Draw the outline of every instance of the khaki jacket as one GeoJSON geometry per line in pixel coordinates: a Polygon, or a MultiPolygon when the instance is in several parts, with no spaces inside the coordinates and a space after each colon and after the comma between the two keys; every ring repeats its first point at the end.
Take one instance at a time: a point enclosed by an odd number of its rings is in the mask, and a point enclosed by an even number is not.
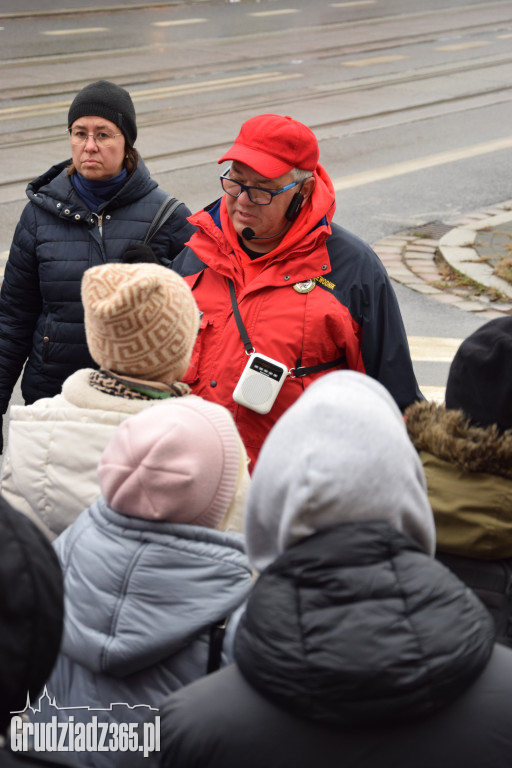
{"type": "Polygon", "coordinates": [[[438,551],[477,559],[494,560],[512,557],[512,432],[499,433],[495,426],[484,428],[471,426],[461,411],[449,410],[430,401],[412,405],[406,412],[409,436],[420,454],[427,479],[429,499],[435,515],[438,551]]]}

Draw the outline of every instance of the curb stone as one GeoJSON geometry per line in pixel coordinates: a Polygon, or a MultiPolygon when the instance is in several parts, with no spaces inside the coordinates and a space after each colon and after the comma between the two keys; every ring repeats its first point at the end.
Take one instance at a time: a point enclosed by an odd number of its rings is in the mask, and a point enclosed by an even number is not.
{"type": "Polygon", "coordinates": [[[505,315],[512,315],[512,285],[506,281],[494,276],[492,266],[482,259],[475,247],[478,232],[509,225],[512,233],[512,199],[447,222],[434,222],[395,234],[378,241],[372,246],[384,265],[390,278],[415,291],[428,295],[444,304],[450,304],[462,310],[477,313],[488,320],[505,315]],[[437,265],[435,257],[440,255],[451,266],[471,279],[502,293],[511,300],[493,300],[488,296],[475,296],[469,287],[439,287],[445,280],[437,265]]]}

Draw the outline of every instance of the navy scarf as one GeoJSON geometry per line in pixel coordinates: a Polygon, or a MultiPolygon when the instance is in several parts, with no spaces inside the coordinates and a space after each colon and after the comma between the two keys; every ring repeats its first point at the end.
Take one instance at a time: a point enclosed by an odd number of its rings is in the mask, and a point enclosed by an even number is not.
{"type": "Polygon", "coordinates": [[[88,179],[77,172],[71,175],[71,182],[74,189],[81,198],[90,208],[94,212],[98,211],[101,206],[112,198],[124,184],[128,174],[125,168],[118,175],[106,180],[94,180],[88,179]]]}

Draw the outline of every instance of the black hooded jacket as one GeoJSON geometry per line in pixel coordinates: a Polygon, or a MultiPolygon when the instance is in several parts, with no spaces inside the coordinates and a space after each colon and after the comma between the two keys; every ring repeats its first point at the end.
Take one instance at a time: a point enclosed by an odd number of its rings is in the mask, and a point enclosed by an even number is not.
{"type": "Polygon", "coordinates": [[[5,746],[0,751],[0,768],[14,768],[35,765],[44,766],[65,765],[72,766],[72,762],[50,754],[27,751],[11,751],[8,730],[13,713],[25,710],[28,699],[34,705],[53,667],[59,651],[63,627],[64,607],[64,595],[62,574],[59,562],[50,542],[33,522],[15,510],[0,495],[0,735],[5,738],[5,746]]]}
{"type": "Polygon", "coordinates": [[[493,643],[493,627],[483,605],[454,575],[426,554],[411,539],[382,522],[369,523],[347,523],[322,531],[289,548],[262,573],[254,588],[236,637],[236,665],[192,684],[171,697],[161,710],[162,749],[154,764],[171,768],[308,768],[312,766],[354,768],[430,768],[443,765],[452,768],[510,768],[512,750],[512,652],[493,643]]]}

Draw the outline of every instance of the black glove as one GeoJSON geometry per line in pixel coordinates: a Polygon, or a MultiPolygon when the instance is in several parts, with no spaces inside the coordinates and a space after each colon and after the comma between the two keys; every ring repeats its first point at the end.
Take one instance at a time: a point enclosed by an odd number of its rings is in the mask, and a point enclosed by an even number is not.
{"type": "Polygon", "coordinates": [[[159,262],[150,246],[142,244],[130,244],[122,255],[124,263],[153,263],[158,264],[159,262]]]}
{"type": "Polygon", "coordinates": [[[0,456],[3,452],[3,414],[0,414],[0,456]]]}

